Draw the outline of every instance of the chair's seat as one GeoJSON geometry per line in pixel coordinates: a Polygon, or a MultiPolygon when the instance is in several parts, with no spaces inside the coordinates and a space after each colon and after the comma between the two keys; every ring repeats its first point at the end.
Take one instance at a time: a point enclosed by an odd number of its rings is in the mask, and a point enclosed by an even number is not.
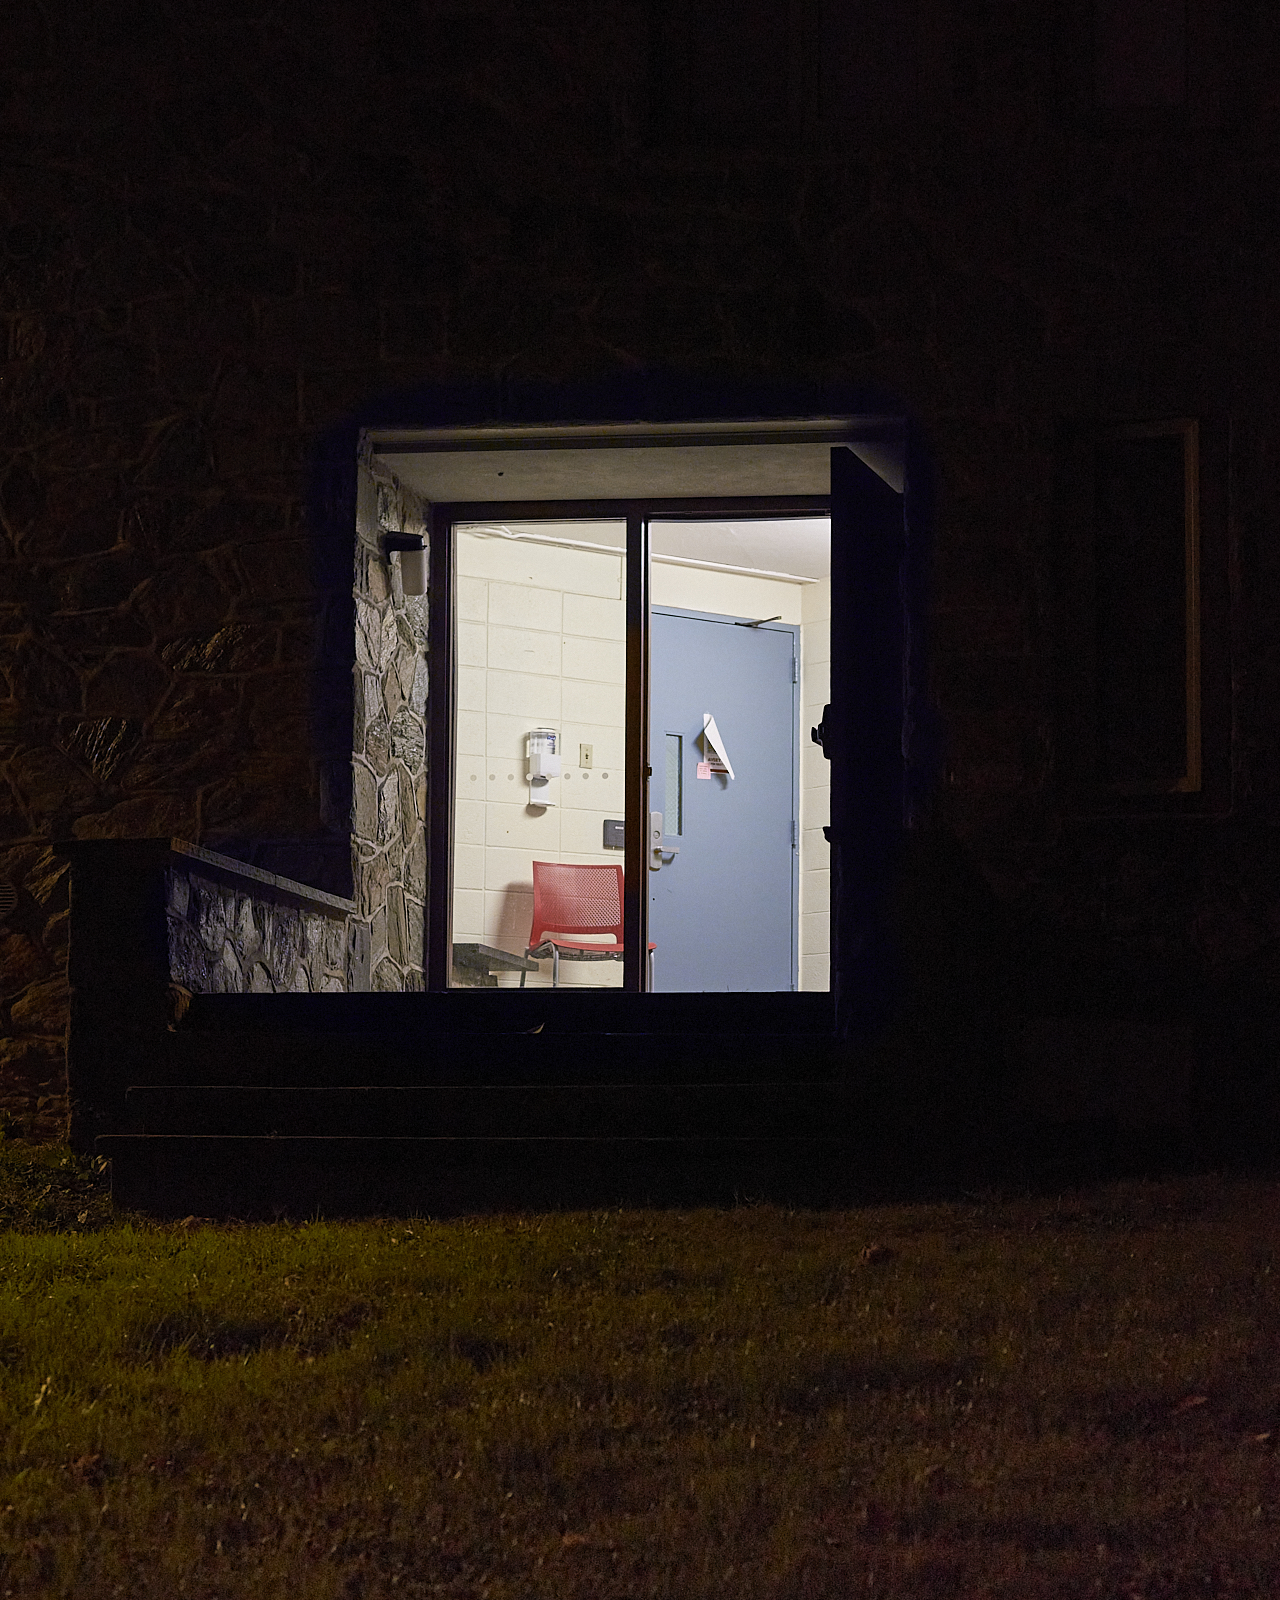
{"type": "Polygon", "coordinates": [[[553,952],[553,947],[561,952],[572,952],[575,959],[590,961],[619,960],[624,956],[621,946],[592,942],[584,942],[546,935],[540,944],[529,946],[526,953],[529,957],[549,958],[553,952]]]}
{"type": "MultiPolygon", "coordinates": [[[[597,942],[585,942],[548,935],[539,944],[528,946],[526,954],[531,957],[547,958],[551,956],[553,947],[563,953],[571,951],[577,960],[619,960],[623,958],[623,948],[619,945],[608,945],[597,942]]],[[[656,950],[656,946],[652,941],[649,946],[650,951],[656,950]]]]}

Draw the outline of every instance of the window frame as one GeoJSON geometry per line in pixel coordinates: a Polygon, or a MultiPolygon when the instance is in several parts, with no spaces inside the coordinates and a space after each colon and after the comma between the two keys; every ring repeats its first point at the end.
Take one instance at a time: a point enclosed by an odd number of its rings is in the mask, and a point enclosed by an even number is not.
{"type": "Polygon", "coordinates": [[[831,495],[741,496],[432,503],[429,513],[428,614],[428,708],[427,831],[428,871],[424,976],[426,990],[439,993],[451,989],[454,816],[456,789],[457,653],[455,525],[473,521],[606,520],[626,521],[626,709],[623,991],[644,992],[647,984],[648,898],[646,843],[649,802],[649,650],[650,618],[648,526],[651,521],[708,518],[831,515],[831,495]]]}

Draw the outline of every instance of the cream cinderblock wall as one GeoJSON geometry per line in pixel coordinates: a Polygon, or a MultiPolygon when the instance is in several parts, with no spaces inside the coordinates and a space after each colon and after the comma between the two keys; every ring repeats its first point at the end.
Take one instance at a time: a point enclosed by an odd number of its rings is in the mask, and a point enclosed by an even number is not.
{"type": "MultiPolygon", "coordinates": [[[[454,941],[477,941],[523,955],[532,916],[532,860],[621,863],[621,852],[602,848],[605,818],[623,818],[625,719],[625,623],[622,556],[459,531],[457,538],[458,701],[454,871],[454,941]],[[525,735],[540,725],[558,730],[563,761],[558,804],[542,810],[528,807],[525,735]],[[579,745],[593,745],[593,767],[578,766],[579,745]]],[[[561,983],[616,986],[621,984],[621,962],[561,963],[561,983]]],[[[526,980],[534,986],[550,983],[550,961],[526,980]]],[[[518,983],[516,975],[500,975],[499,983],[518,983]]]]}
{"type": "Polygon", "coordinates": [[[650,588],[651,604],[753,619],[776,616],[786,623],[801,623],[801,595],[805,585],[709,569],[688,567],[655,559],[651,565],[650,588]]]}
{"type": "Polygon", "coordinates": [[[824,990],[830,987],[830,847],[821,830],[830,822],[830,788],[829,763],[809,735],[830,698],[830,626],[831,586],[829,577],[801,590],[801,713],[800,990],[824,990]]]}
{"type": "MultiPolygon", "coordinates": [[[[453,911],[455,941],[479,941],[519,954],[526,948],[532,913],[532,860],[621,863],[621,852],[602,848],[603,821],[624,816],[625,680],[624,570],[622,556],[459,531],[457,538],[458,705],[453,911]],[[558,729],[563,762],[559,805],[536,811],[527,805],[525,739],[529,729],[544,725],[558,729]],[[590,772],[577,765],[582,742],[595,747],[590,772]]],[[[802,624],[802,648],[817,650],[826,674],[829,585],[803,585],[654,561],[651,574],[652,603],[737,616],[768,617],[802,624]],[[821,587],[826,597],[815,609],[807,598],[821,587]]],[[[802,753],[801,910],[801,988],[826,988],[826,842],[819,831],[827,816],[804,808],[811,769],[802,753]]],[[[620,986],[620,962],[561,963],[562,984],[620,986]]],[[[550,961],[526,979],[533,986],[550,984],[550,961]]],[[[802,736],[808,736],[808,691],[803,688],[802,736]]],[[[515,974],[499,976],[499,984],[518,983],[515,974]]]]}

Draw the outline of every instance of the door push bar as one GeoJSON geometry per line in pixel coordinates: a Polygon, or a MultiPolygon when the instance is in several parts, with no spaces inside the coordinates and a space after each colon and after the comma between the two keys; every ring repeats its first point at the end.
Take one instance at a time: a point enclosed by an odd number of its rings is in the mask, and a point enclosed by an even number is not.
{"type": "Polygon", "coordinates": [[[660,812],[651,812],[649,816],[650,829],[649,834],[650,858],[650,870],[657,871],[664,865],[664,858],[671,858],[680,851],[678,845],[671,846],[663,844],[664,834],[664,814],[660,812]]]}

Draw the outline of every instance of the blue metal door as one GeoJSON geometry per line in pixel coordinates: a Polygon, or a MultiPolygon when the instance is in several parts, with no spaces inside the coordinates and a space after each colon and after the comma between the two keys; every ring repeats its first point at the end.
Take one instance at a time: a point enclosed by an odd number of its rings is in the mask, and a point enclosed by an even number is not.
{"type": "Polygon", "coordinates": [[[650,938],[656,945],[654,988],[658,991],[779,991],[797,987],[798,797],[798,628],[778,623],[750,626],[746,620],[654,607],[650,643],[650,809],[664,816],[661,867],[650,871],[650,938]],[[733,776],[723,770],[703,724],[710,714],[733,776]]]}

